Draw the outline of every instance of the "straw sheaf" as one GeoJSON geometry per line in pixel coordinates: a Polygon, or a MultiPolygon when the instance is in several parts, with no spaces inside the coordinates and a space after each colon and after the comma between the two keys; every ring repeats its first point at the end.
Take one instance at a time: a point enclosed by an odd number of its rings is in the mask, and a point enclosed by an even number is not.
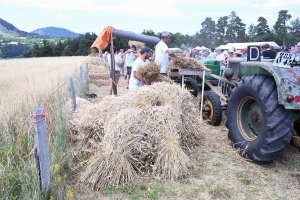
{"type": "Polygon", "coordinates": [[[104,85],[110,84],[109,83],[109,71],[107,65],[102,58],[90,58],[88,61],[89,64],[88,77],[89,82],[94,84],[100,87],[104,85]]]}
{"type": "Polygon", "coordinates": [[[156,77],[156,79],[151,83],[162,82],[166,82],[172,84],[176,84],[172,79],[166,76],[164,76],[160,74],[156,77]]]}
{"type": "Polygon", "coordinates": [[[138,50],[144,47],[145,45],[146,44],[141,42],[129,40],[128,43],[129,47],[132,47],[130,46],[135,45],[137,50],[138,50]]]}
{"type": "Polygon", "coordinates": [[[142,66],[138,68],[137,73],[144,79],[151,83],[152,81],[156,80],[158,76],[160,73],[160,67],[156,64],[153,62],[149,62],[151,63],[144,65],[146,66],[142,66]]]}
{"type": "Polygon", "coordinates": [[[103,98],[101,102],[94,104],[85,104],[86,108],[75,112],[70,118],[72,123],[68,123],[73,133],[72,135],[75,149],[73,154],[83,161],[83,154],[89,158],[84,162],[84,168],[80,175],[81,182],[87,183],[96,189],[102,189],[129,182],[141,176],[150,175],[170,180],[175,180],[189,175],[192,164],[187,154],[191,153],[199,143],[203,133],[202,129],[205,124],[200,121],[199,116],[200,115],[198,107],[195,103],[193,98],[187,90],[183,90],[179,85],[164,83],[156,83],[149,86],[143,86],[134,92],[120,96],[107,96],[103,98]]]}
{"type": "Polygon", "coordinates": [[[205,65],[201,62],[195,59],[191,58],[180,57],[176,57],[171,60],[170,67],[168,68],[173,69],[183,69],[200,70],[209,70],[209,69],[205,67],[205,65]]]}

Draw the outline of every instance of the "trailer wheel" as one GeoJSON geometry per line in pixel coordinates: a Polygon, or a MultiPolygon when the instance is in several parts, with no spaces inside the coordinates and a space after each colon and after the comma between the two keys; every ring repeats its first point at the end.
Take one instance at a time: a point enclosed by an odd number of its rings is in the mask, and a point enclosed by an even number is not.
{"type": "MultiPolygon", "coordinates": [[[[202,108],[203,119],[208,120],[209,120],[209,123],[214,126],[218,126],[221,122],[222,118],[222,108],[220,98],[217,94],[211,91],[207,91],[204,93],[203,104],[203,110],[202,108]]],[[[201,107],[201,101],[200,103],[200,109],[201,107]]]]}
{"type": "Polygon", "coordinates": [[[196,80],[190,77],[189,76],[185,82],[185,85],[187,89],[188,90],[189,90],[194,97],[197,97],[198,93],[198,88],[196,80]]]}
{"type": "Polygon", "coordinates": [[[251,76],[243,77],[232,90],[228,100],[227,113],[227,122],[226,124],[229,130],[228,136],[234,144],[234,146],[240,150],[240,155],[258,164],[264,164],[269,163],[277,159],[277,157],[283,155],[285,148],[289,144],[292,137],[296,132],[293,127],[296,116],[295,112],[285,109],[284,106],[278,104],[278,99],[276,83],[273,78],[265,75],[253,75],[251,76]]]}

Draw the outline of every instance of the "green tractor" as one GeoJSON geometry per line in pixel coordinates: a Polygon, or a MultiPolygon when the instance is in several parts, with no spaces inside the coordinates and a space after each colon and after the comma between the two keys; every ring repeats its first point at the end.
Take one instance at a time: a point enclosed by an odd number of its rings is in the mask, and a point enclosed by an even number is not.
{"type": "MultiPolygon", "coordinates": [[[[296,136],[300,134],[300,68],[297,67],[300,65],[300,51],[294,54],[286,53],[278,53],[275,60],[262,59],[258,56],[251,60],[251,55],[249,55],[247,61],[239,58],[231,59],[228,68],[224,74],[230,74],[226,78],[235,84],[228,95],[227,106],[227,118],[226,125],[229,131],[227,136],[239,150],[241,156],[258,164],[264,164],[269,163],[275,160],[284,153],[285,148],[290,145],[300,149],[300,139],[296,136]]],[[[259,55],[259,48],[255,54],[259,55]]]]}

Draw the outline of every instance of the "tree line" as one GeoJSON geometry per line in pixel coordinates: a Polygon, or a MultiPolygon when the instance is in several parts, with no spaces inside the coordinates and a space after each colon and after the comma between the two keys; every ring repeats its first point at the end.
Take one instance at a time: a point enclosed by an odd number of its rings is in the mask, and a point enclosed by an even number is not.
{"type": "MultiPolygon", "coordinates": [[[[168,45],[170,48],[177,47],[184,49],[202,45],[210,48],[229,43],[240,42],[251,42],[274,41],[279,45],[297,44],[300,40],[300,22],[299,17],[293,20],[292,17],[287,10],[279,11],[276,23],[271,27],[269,27],[267,19],[263,17],[258,17],[257,22],[250,25],[247,32],[246,29],[246,25],[234,10],[227,16],[220,17],[216,22],[210,17],[206,17],[204,21],[200,24],[201,26],[200,30],[193,35],[177,33],[171,33],[171,39],[168,45]]],[[[17,47],[2,47],[1,49],[3,58],[12,56],[24,52],[23,57],[39,57],[62,56],[85,56],[91,53],[91,46],[97,37],[96,33],[85,33],[76,38],[68,38],[67,40],[61,41],[61,40],[54,44],[44,40],[42,45],[34,44],[32,48],[28,49],[23,46],[17,47]]],[[[119,38],[114,39],[114,44],[118,49],[122,48],[124,49],[129,48],[128,44],[128,40],[119,38]]],[[[156,33],[152,30],[143,30],[142,34],[159,37],[160,39],[161,32],[156,33]]],[[[102,51],[109,51],[110,46],[109,46],[102,51]]],[[[154,49],[154,45],[149,45],[150,48],[154,49]]]]}

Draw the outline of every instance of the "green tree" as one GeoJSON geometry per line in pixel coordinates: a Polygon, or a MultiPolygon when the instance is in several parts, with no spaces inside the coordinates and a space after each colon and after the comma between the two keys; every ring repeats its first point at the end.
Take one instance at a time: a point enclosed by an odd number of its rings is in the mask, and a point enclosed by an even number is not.
{"type": "Polygon", "coordinates": [[[214,46],[214,40],[216,33],[216,26],[215,21],[213,21],[211,17],[207,17],[201,24],[202,28],[200,31],[201,44],[200,42],[200,44],[210,48],[214,46]]]}
{"type": "Polygon", "coordinates": [[[258,25],[256,27],[256,35],[254,39],[254,41],[258,41],[259,42],[264,41],[268,41],[271,32],[266,19],[263,17],[259,17],[258,20],[258,25]]]}
{"type": "Polygon", "coordinates": [[[254,39],[256,35],[256,31],[257,27],[253,24],[251,24],[248,29],[248,34],[247,34],[249,42],[250,41],[254,41],[254,39]]]}
{"type": "Polygon", "coordinates": [[[32,51],[32,57],[39,57],[39,45],[36,43],[34,43],[32,51]]]}
{"type": "Polygon", "coordinates": [[[228,16],[224,16],[219,18],[217,23],[216,26],[216,38],[217,40],[215,41],[215,45],[218,46],[226,43],[227,41],[225,36],[226,34],[226,32],[228,28],[228,16]]]}
{"type": "Polygon", "coordinates": [[[74,55],[73,50],[71,46],[72,45],[66,45],[63,51],[62,56],[73,56],[74,55]]]}
{"type": "Polygon", "coordinates": [[[53,51],[53,56],[62,56],[64,50],[64,46],[61,40],[59,40],[55,46],[54,44],[53,51]]]}
{"type": "Polygon", "coordinates": [[[300,40],[300,22],[299,17],[295,19],[290,22],[289,35],[289,43],[291,43],[295,44],[299,42],[300,40]]]}
{"type": "Polygon", "coordinates": [[[246,32],[245,34],[246,29],[245,26],[246,26],[238,16],[237,16],[235,11],[232,11],[229,16],[228,19],[228,28],[226,31],[226,38],[228,42],[242,42],[244,41],[246,37],[246,32]]]}
{"type": "Polygon", "coordinates": [[[285,44],[286,36],[288,28],[287,23],[291,18],[292,17],[288,12],[287,10],[282,10],[277,13],[279,13],[278,16],[277,20],[274,26],[273,26],[276,36],[277,34],[276,41],[280,44],[286,45],[285,44]]]}

